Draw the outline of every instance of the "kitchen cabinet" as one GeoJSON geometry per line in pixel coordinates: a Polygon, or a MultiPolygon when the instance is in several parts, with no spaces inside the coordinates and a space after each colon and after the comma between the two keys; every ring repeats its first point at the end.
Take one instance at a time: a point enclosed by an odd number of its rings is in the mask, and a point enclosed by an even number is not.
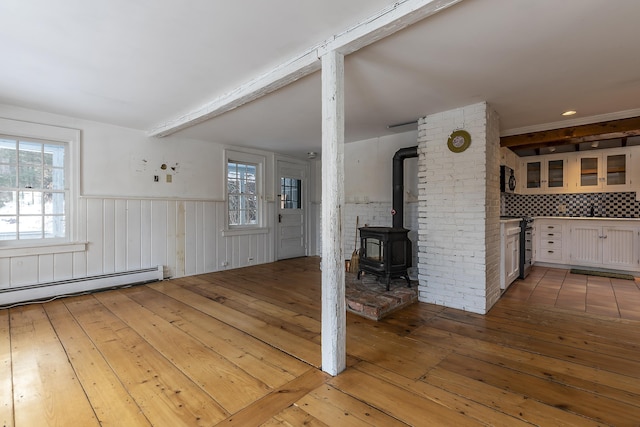
{"type": "Polygon", "coordinates": [[[570,218],[544,217],[535,219],[534,224],[534,259],[535,263],[545,263],[568,267],[573,266],[581,266],[633,272],[640,272],[640,219],[570,218]]]}
{"type": "Polygon", "coordinates": [[[519,276],[520,246],[520,222],[518,219],[501,222],[501,261],[502,267],[500,273],[500,281],[501,289],[505,289],[519,276]]]}
{"type": "Polygon", "coordinates": [[[529,158],[521,164],[521,168],[522,172],[521,179],[523,183],[521,187],[522,192],[526,194],[553,193],[563,192],[568,188],[567,173],[567,155],[547,155],[545,156],[537,156],[529,158]]]}
{"type": "Polygon", "coordinates": [[[630,172],[631,158],[632,154],[627,150],[623,149],[615,149],[604,152],[595,151],[578,155],[576,159],[578,175],[576,179],[577,190],[582,192],[597,191],[626,191],[630,189],[631,183],[630,172]]]}
{"type": "Polygon", "coordinates": [[[635,270],[639,268],[639,250],[640,228],[631,226],[613,226],[601,221],[595,221],[587,223],[576,223],[571,226],[571,264],[626,270],[635,270]]]}
{"type": "Polygon", "coordinates": [[[565,262],[565,258],[563,248],[563,221],[549,220],[534,220],[535,234],[537,242],[535,255],[536,255],[535,261],[557,263],[561,264],[565,262]]]}

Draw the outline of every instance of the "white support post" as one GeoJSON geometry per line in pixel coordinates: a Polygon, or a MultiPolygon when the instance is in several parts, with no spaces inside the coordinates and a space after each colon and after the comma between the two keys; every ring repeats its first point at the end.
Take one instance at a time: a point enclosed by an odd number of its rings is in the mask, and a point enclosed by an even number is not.
{"type": "Polygon", "coordinates": [[[321,332],[322,370],[332,375],[337,375],[346,368],[346,323],[345,290],[345,270],[343,236],[342,232],[344,197],[344,56],[336,51],[330,51],[322,57],[322,229],[322,305],[321,332]]]}

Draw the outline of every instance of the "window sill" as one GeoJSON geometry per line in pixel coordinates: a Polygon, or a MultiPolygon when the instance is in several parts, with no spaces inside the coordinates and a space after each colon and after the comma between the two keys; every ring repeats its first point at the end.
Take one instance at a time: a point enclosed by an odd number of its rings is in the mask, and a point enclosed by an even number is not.
{"type": "Polygon", "coordinates": [[[225,237],[243,235],[249,235],[266,234],[270,231],[268,227],[256,227],[252,228],[244,228],[222,229],[222,236],[225,237]]]}
{"type": "Polygon", "coordinates": [[[43,255],[86,251],[87,243],[85,242],[70,242],[72,243],[43,244],[28,246],[22,246],[0,247],[0,258],[17,257],[24,256],[43,255]]]}

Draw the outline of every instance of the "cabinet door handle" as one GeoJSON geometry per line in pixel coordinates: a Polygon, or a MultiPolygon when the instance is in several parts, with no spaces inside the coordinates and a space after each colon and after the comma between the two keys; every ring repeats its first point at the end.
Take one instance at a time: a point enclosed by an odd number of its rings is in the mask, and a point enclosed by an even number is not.
{"type": "Polygon", "coordinates": [[[547,234],[550,236],[554,236],[554,234],[552,233],[547,234]]]}
{"type": "Polygon", "coordinates": [[[554,226],[548,226],[548,229],[554,229],[554,226]]]}
{"type": "Polygon", "coordinates": [[[548,251],[549,254],[553,254],[555,252],[553,251],[548,251]]]}

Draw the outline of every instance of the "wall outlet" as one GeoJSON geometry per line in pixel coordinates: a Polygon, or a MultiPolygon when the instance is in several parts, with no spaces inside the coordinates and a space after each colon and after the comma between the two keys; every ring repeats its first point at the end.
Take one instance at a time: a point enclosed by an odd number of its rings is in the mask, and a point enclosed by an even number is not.
{"type": "Polygon", "coordinates": [[[223,267],[227,267],[229,263],[227,262],[229,261],[223,261],[222,263],[221,261],[221,266],[223,267]]]}
{"type": "Polygon", "coordinates": [[[159,177],[158,175],[154,175],[153,181],[155,182],[159,182],[159,177]]]}
{"type": "Polygon", "coordinates": [[[566,213],[567,208],[566,205],[567,204],[559,204],[557,208],[559,213],[563,213],[562,214],[566,213]]]}
{"type": "Polygon", "coordinates": [[[171,174],[167,174],[166,177],[166,182],[168,183],[172,183],[172,176],[171,174]]]}

